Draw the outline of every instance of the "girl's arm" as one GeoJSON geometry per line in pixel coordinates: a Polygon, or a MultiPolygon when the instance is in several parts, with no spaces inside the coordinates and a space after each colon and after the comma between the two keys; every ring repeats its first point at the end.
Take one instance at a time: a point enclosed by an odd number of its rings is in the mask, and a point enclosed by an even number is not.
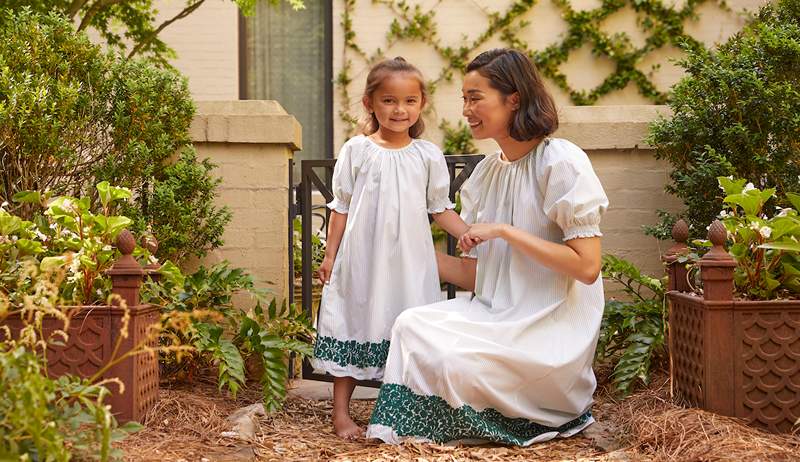
{"type": "Polygon", "coordinates": [[[542,239],[518,228],[507,224],[479,223],[469,227],[465,237],[481,242],[496,238],[504,239],[509,245],[552,270],[569,276],[585,284],[592,284],[597,280],[601,269],[601,242],[599,237],[583,238],[572,239],[561,244],[542,239]]]}
{"type": "Polygon", "coordinates": [[[432,214],[434,221],[444,230],[457,239],[458,239],[467,231],[469,227],[461,218],[457,213],[450,209],[447,209],[440,213],[432,214]]]}
{"type": "Polygon", "coordinates": [[[325,256],[318,272],[320,280],[325,284],[329,282],[331,275],[332,269],[345,228],[347,220],[347,214],[343,214],[332,210],[330,215],[330,219],[328,225],[325,256]]]}

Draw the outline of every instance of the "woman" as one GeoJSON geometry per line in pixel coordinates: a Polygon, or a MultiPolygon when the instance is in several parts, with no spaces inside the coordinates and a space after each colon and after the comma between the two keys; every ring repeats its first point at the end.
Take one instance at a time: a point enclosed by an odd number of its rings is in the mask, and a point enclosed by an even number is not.
{"type": "Polygon", "coordinates": [[[475,139],[494,138],[502,151],[486,156],[462,188],[462,217],[470,227],[458,243],[472,258],[439,257],[441,278],[474,291],[472,299],[460,298],[408,310],[396,320],[382,386],[366,436],[395,444],[406,438],[441,442],[486,440],[521,445],[573,435],[592,423],[590,408],[596,381],[591,367],[604,304],[600,274],[601,256],[599,221],[609,203],[584,151],[568,141],[546,137],[558,128],[555,106],[530,60],[517,50],[500,49],[483,52],[468,65],[463,85],[464,113],[475,139]]]}

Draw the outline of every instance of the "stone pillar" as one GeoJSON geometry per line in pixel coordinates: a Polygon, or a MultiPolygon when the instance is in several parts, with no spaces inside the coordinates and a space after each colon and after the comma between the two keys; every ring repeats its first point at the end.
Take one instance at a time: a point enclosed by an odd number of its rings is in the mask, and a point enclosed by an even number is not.
{"type": "MultiPolygon", "coordinates": [[[[227,259],[234,266],[243,268],[253,276],[258,286],[272,289],[280,301],[289,298],[289,203],[289,174],[293,152],[302,148],[301,126],[294,117],[288,114],[277,101],[241,101],[197,102],[198,110],[191,128],[191,136],[200,158],[208,158],[219,167],[213,173],[223,181],[218,188],[218,204],[228,206],[233,213],[233,217],[224,234],[224,246],[211,252],[204,260],[189,263],[187,270],[192,270],[200,264],[210,265],[227,259]]],[[[235,303],[246,306],[250,299],[243,296],[236,299],[235,303]]]]}

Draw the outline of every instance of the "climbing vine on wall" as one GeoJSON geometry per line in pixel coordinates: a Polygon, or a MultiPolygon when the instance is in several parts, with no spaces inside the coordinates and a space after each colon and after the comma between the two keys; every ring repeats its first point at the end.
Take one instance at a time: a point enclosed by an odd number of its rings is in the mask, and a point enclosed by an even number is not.
{"type": "MultiPolygon", "coordinates": [[[[697,8],[707,1],[715,1],[724,9],[728,9],[723,0],[687,0],[680,9],[668,6],[661,0],[603,0],[600,6],[592,10],[575,11],[568,0],[550,0],[560,11],[568,28],[559,41],[541,50],[532,50],[519,34],[530,23],[520,18],[537,4],[539,0],[516,0],[503,12],[483,12],[486,16],[486,29],[476,38],[455,47],[443,44],[437,34],[435,7],[425,12],[420,5],[412,5],[405,0],[372,0],[373,4],[384,4],[395,16],[387,33],[387,49],[401,40],[413,40],[429,46],[438,53],[445,63],[439,74],[428,82],[429,92],[433,95],[438,84],[451,81],[455,75],[460,75],[468,62],[491,37],[498,36],[506,45],[526,52],[537,66],[540,72],[568,94],[574,105],[592,105],[601,97],[633,83],[641,94],[655,104],[665,104],[668,94],[658,90],[648,76],[635,66],[647,55],[667,45],[690,52],[703,49],[704,45],[683,31],[685,20],[697,17],[697,8]],[[616,68],[600,85],[588,91],[572,88],[559,67],[569,59],[570,53],[587,44],[591,45],[594,56],[609,58],[616,68]],[[609,34],[600,28],[602,21],[629,5],[637,14],[638,25],[649,35],[643,45],[637,48],[626,33],[609,34]]],[[[353,65],[351,57],[355,56],[370,65],[384,58],[384,51],[380,48],[370,55],[358,44],[352,21],[356,4],[355,0],[345,0],[341,20],[344,42],[344,60],[336,80],[342,106],[339,111],[339,116],[346,126],[347,135],[352,134],[358,119],[348,111],[350,96],[348,91],[353,65]]]]}

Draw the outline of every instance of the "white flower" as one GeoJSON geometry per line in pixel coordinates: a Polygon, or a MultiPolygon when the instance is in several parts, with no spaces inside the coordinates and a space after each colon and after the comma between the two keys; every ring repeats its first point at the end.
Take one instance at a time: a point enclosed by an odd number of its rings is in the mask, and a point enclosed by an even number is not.
{"type": "Polygon", "coordinates": [[[18,238],[17,236],[11,236],[11,241],[15,243],[16,241],[17,243],[18,238]]]}
{"type": "Polygon", "coordinates": [[[729,212],[725,210],[721,210],[723,211],[720,211],[718,217],[721,218],[727,218],[732,216],[732,213],[729,212]]]}
{"type": "Polygon", "coordinates": [[[73,256],[73,259],[68,269],[71,273],[75,274],[79,273],[80,267],[80,260],[76,257],[78,256],[73,256]]]}
{"type": "Polygon", "coordinates": [[[51,230],[55,230],[58,226],[58,224],[57,223],[53,223],[49,225],[49,227],[51,230]]]}
{"type": "Polygon", "coordinates": [[[754,221],[750,223],[750,228],[754,230],[759,231],[761,227],[761,225],[757,222],[754,221]]]}
{"type": "Polygon", "coordinates": [[[777,208],[779,212],[776,216],[779,217],[783,217],[787,216],[789,211],[793,209],[789,208],[786,208],[776,207],[777,208]]]}
{"type": "Polygon", "coordinates": [[[752,182],[748,182],[745,186],[743,190],[743,192],[747,192],[756,189],[752,182]]]}
{"type": "Polygon", "coordinates": [[[46,242],[48,238],[46,235],[37,230],[36,229],[35,234],[42,242],[46,242]]]}
{"type": "Polygon", "coordinates": [[[113,249],[113,247],[112,246],[107,244],[108,245],[103,246],[102,250],[105,251],[109,251],[113,249]]]}
{"type": "Polygon", "coordinates": [[[767,226],[764,226],[759,229],[759,232],[763,238],[769,238],[771,234],[772,230],[771,228],[767,226]]]}
{"type": "Polygon", "coordinates": [[[74,206],[73,205],[72,201],[68,199],[64,199],[61,205],[63,209],[70,209],[74,206]]]}
{"type": "Polygon", "coordinates": [[[149,263],[152,264],[158,264],[159,262],[157,258],[155,257],[156,256],[150,255],[148,259],[149,263]]]}

